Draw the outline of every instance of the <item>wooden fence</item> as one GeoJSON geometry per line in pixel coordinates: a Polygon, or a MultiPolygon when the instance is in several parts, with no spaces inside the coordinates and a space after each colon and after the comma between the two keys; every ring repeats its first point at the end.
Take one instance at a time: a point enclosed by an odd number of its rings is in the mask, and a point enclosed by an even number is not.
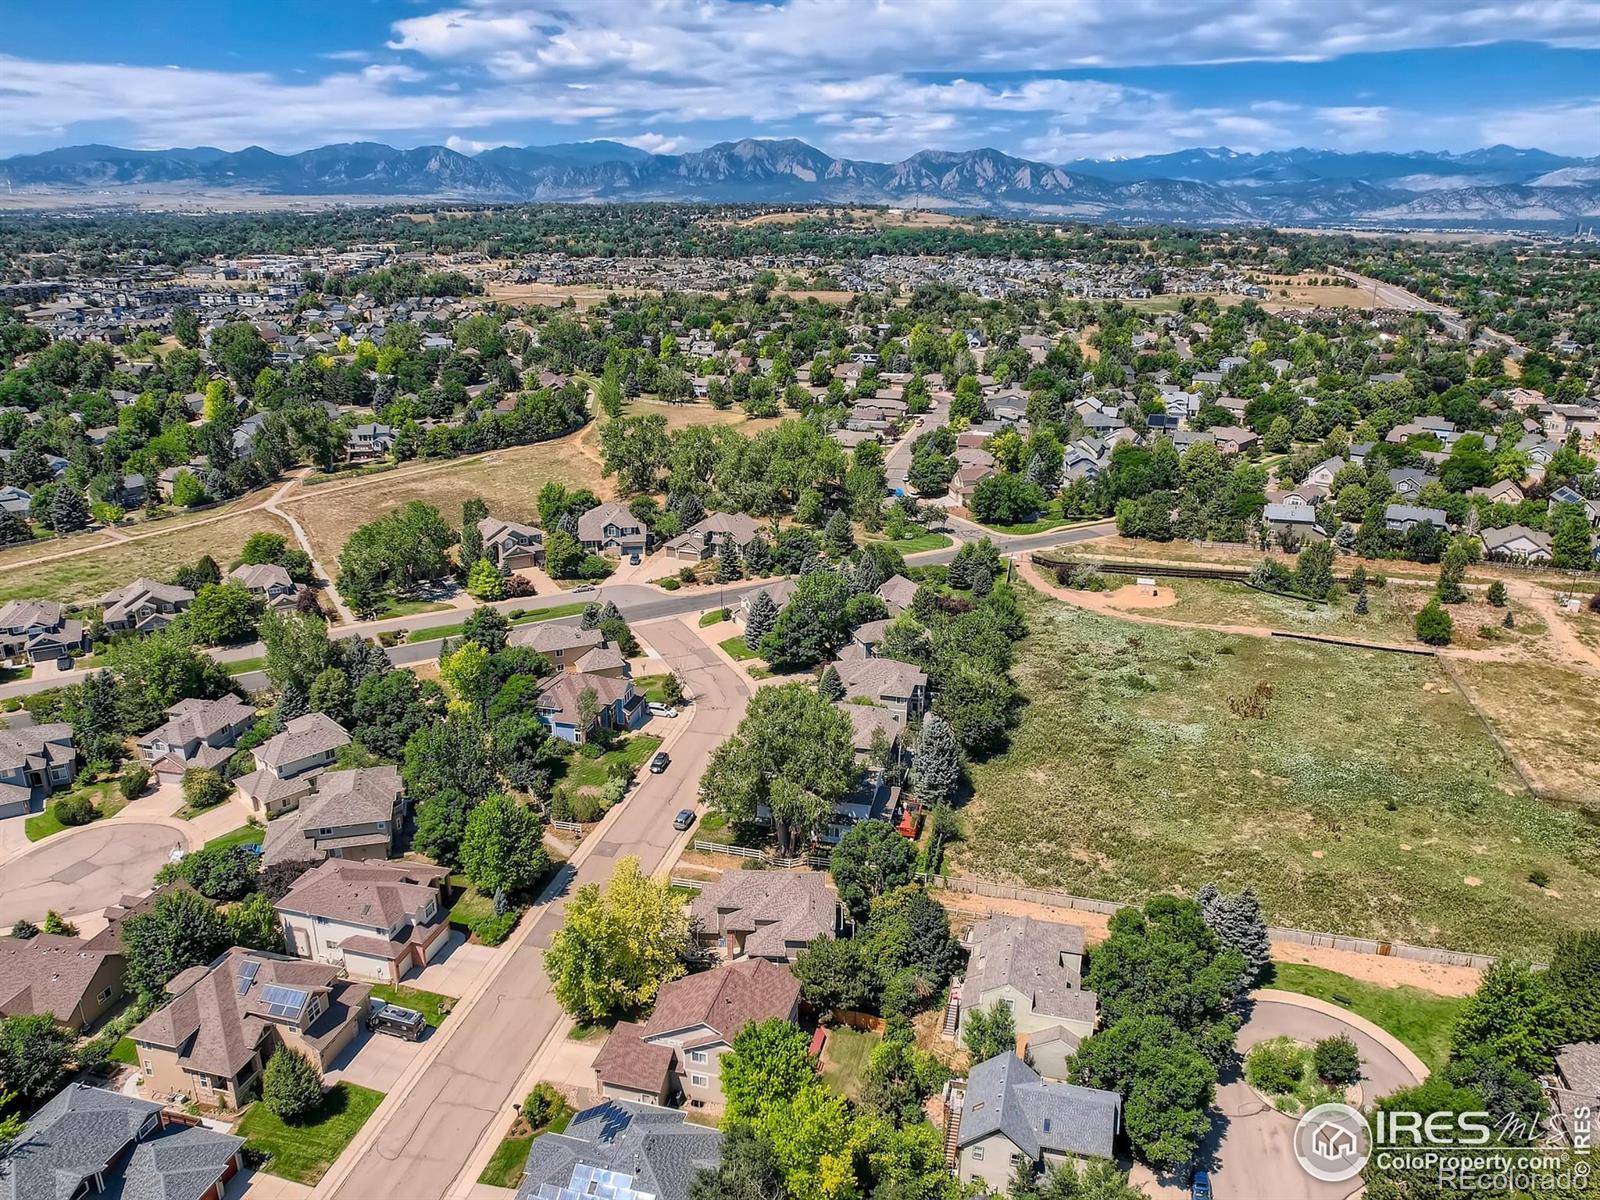
{"type": "Polygon", "coordinates": [[[692,846],[697,852],[726,854],[743,858],[761,860],[765,865],[780,869],[791,869],[804,866],[826,870],[830,862],[829,856],[812,854],[787,858],[777,856],[761,848],[739,846],[696,838],[692,846]]]}
{"type": "MultiPolygon", "coordinates": [[[[1495,957],[1434,947],[1416,946],[1405,943],[1352,937],[1330,933],[1268,926],[1268,934],[1272,940],[1354,953],[1481,969],[1493,964],[1495,957]]],[[[1003,884],[973,878],[932,875],[923,877],[929,887],[998,899],[1015,900],[1066,909],[1110,915],[1127,906],[1118,902],[1080,897],[1050,890],[1003,884]]]]}

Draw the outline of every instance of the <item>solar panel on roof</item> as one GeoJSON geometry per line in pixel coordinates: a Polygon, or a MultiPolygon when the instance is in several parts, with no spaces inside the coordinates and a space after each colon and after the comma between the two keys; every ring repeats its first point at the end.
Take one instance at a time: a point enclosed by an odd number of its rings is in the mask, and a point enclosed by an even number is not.
{"type": "Polygon", "coordinates": [[[298,1019],[304,1009],[308,999],[308,993],[302,990],[278,985],[269,985],[264,989],[262,997],[270,1016],[294,1019],[298,1019]]]}
{"type": "Polygon", "coordinates": [[[257,960],[246,960],[241,967],[238,988],[238,995],[244,996],[256,978],[260,964],[257,960]]]}

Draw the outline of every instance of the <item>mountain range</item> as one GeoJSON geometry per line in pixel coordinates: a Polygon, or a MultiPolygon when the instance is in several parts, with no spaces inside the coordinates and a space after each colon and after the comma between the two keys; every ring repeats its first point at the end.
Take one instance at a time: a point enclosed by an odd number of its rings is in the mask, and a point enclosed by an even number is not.
{"type": "Polygon", "coordinates": [[[797,139],[742,139],[683,154],[654,154],[621,143],[601,141],[490,149],[470,156],[439,145],[404,149],[368,142],[328,145],[284,156],[253,146],[233,153],[210,147],[134,151],[94,144],[0,159],[0,186],[25,194],[116,193],[150,187],[290,195],[566,202],[692,201],[704,202],[878,204],[1063,219],[1225,224],[1530,227],[1564,225],[1600,217],[1600,158],[1583,159],[1501,145],[1463,153],[1344,152],[1298,149],[1253,154],[1201,147],[1162,155],[1053,164],[1020,159],[989,148],[958,152],[925,150],[893,163],[835,158],[797,139]]]}

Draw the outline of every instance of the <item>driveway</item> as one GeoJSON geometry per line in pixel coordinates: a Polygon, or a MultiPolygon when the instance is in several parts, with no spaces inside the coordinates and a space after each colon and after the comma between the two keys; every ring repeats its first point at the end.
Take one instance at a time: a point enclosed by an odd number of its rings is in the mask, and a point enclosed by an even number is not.
{"type": "Polygon", "coordinates": [[[424,1051],[430,1039],[437,1036],[437,1030],[430,1029],[420,1042],[412,1042],[396,1037],[375,1033],[363,1027],[354,1042],[344,1050],[325,1074],[326,1083],[347,1082],[386,1093],[393,1089],[404,1073],[424,1051]]]}
{"type": "MultiPolygon", "coordinates": [[[[1317,1181],[1303,1171],[1293,1154],[1292,1137],[1297,1121],[1268,1106],[1243,1080],[1237,1066],[1226,1073],[1217,1090],[1218,1120],[1201,1154],[1210,1169],[1215,1200],[1343,1200],[1361,1188],[1360,1178],[1339,1184],[1317,1181]]],[[[1363,1103],[1423,1081],[1400,1057],[1365,1029],[1332,1013],[1316,1010],[1291,1001],[1257,999],[1236,1040],[1241,1058],[1255,1044],[1285,1035],[1307,1043],[1342,1034],[1349,1036],[1357,1046],[1362,1063],[1363,1103]]],[[[1177,1200],[1188,1197],[1188,1189],[1169,1179],[1153,1180],[1146,1169],[1135,1168],[1133,1181],[1155,1200],[1177,1200]]]]}
{"type": "Polygon", "coordinates": [[[175,850],[188,850],[182,832],[168,826],[133,822],[108,821],[56,834],[0,867],[0,929],[9,928],[18,918],[41,921],[49,909],[66,916],[98,912],[127,894],[148,891],[156,873],[175,850]]]}
{"type": "Polygon", "coordinates": [[[453,930],[448,934],[446,947],[419,972],[403,980],[405,986],[459,999],[499,955],[495,948],[468,943],[463,933],[453,930]]]}

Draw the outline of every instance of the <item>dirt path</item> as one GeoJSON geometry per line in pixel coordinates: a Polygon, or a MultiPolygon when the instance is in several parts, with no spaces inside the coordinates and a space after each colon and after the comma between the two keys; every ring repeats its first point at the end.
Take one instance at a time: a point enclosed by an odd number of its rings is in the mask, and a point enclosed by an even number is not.
{"type": "Polygon", "coordinates": [[[280,507],[280,503],[296,486],[303,475],[295,475],[273,493],[263,506],[266,511],[280,518],[290,527],[300,547],[310,559],[313,571],[324,585],[326,594],[336,608],[340,624],[348,625],[356,622],[356,616],[347,606],[335,585],[334,577],[317,558],[312,544],[306,532],[296,517],[280,507]]]}
{"type": "MultiPolygon", "coordinates": [[[[1473,968],[1459,967],[1273,941],[1273,955],[1276,960],[1315,966],[1383,987],[1410,986],[1445,996],[1466,996],[1477,989],[1481,973],[1473,968]]],[[[939,890],[936,897],[949,911],[983,917],[996,913],[1033,916],[1084,928],[1087,944],[1094,945],[1108,937],[1108,917],[1101,914],[1046,905],[1028,901],[984,897],[952,890],[939,890]]]]}

